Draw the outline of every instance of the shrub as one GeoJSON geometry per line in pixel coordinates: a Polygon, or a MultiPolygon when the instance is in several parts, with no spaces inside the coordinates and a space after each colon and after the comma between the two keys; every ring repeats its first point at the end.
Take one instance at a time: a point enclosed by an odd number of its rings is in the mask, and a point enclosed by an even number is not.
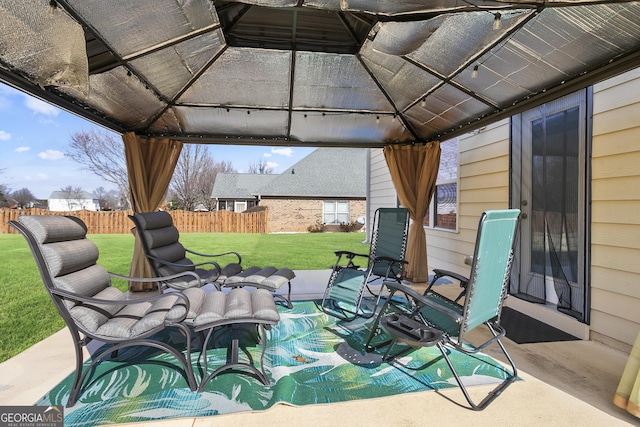
{"type": "Polygon", "coordinates": [[[356,221],[352,221],[354,222],[346,223],[340,223],[340,231],[345,232],[352,232],[357,231],[361,229],[363,225],[356,221]]]}
{"type": "Polygon", "coordinates": [[[320,233],[326,231],[326,225],[323,223],[319,221],[318,220],[315,224],[308,227],[307,230],[312,233],[320,233]]]}

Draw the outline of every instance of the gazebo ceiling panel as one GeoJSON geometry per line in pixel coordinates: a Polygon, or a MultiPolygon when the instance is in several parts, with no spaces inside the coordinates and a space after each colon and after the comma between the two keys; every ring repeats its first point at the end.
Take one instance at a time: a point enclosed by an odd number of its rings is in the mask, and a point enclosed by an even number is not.
{"type": "Polygon", "coordinates": [[[368,147],[378,145],[381,141],[385,144],[404,143],[412,142],[414,138],[406,129],[397,117],[390,115],[364,115],[356,113],[331,114],[294,112],[291,119],[291,140],[302,142],[312,145],[317,144],[317,136],[320,132],[324,136],[319,145],[339,146],[368,147]]]}
{"type": "Polygon", "coordinates": [[[172,100],[196,75],[200,73],[211,60],[211,55],[220,52],[225,42],[221,30],[217,30],[184,41],[168,47],[137,58],[130,61],[131,66],[137,74],[144,75],[165,99],[172,100]]]}
{"type": "Polygon", "coordinates": [[[203,135],[207,137],[221,137],[229,143],[234,143],[234,138],[242,139],[251,138],[258,140],[285,138],[287,131],[288,112],[284,111],[237,109],[213,107],[188,107],[176,106],[174,110],[183,131],[186,135],[203,135]]]}
{"type": "Polygon", "coordinates": [[[209,143],[340,145],[380,147],[386,144],[420,142],[456,136],[640,65],[640,2],[588,0],[392,0],[188,0],[7,0],[0,5],[0,80],[115,131],[209,143]]]}
{"type": "Polygon", "coordinates": [[[283,109],[289,106],[291,52],[249,48],[228,48],[189,88],[176,102],[180,105],[204,105],[237,106],[252,108],[274,107],[283,109]]]}
{"type": "Polygon", "coordinates": [[[423,95],[434,89],[441,83],[441,79],[434,75],[425,72],[417,66],[398,56],[385,54],[372,49],[372,42],[366,41],[361,51],[361,58],[366,66],[384,90],[394,102],[398,111],[402,111],[414,103],[417,99],[421,99],[423,95]]]}
{"type": "MultiPolygon", "coordinates": [[[[68,7],[78,18],[101,38],[120,58],[135,57],[167,44],[171,44],[199,33],[219,27],[219,22],[214,5],[209,1],[144,0],[132,1],[106,0],[64,0],[68,7]]],[[[26,0],[33,4],[34,0],[26,0]]]]}
{"type": "Polygon", "coordinates": [[[406,116],[414,128],[428,135],[433,135],[447,123],[460,123],[460,127],[469,124],[464,122],[470,117],[477,117],[481,116],[489,111],[488,105],[467,96],[467,94],[451,86],[444,85],[432,93],[429,98],[430,102],[426,103],[422,107],[420,103],[406,111],[406,116]]]}
{"type": "Polygon", "coordinates": [[[144,129],[152,123],[153,119],[164,107],[164,103],[135,76],[130,74],[124,67],[118,67],[103,73],[89,76],[89,84],[90,90],[86,96],[71,89],[61,89],[67,94],[90,108],[98,111],[105,116],[121,123],[129,129],[136,130],[144,129]]]}
{"type": "Polygon", "coordinates": [[[293,109],[325,109],[349,111],[381,111],[394,112],[391,104],[369,73],[365,69],[355,55],[349,55],[329,54],[313,52],[298,52],[296,56],[293,96],[293,109]]]}

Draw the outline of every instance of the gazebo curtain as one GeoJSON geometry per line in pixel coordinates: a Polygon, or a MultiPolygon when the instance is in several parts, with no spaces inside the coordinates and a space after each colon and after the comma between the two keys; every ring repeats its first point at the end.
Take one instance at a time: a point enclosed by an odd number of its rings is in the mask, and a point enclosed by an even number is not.
{"type": "MultiPolygon", "coordinates": [[[[150,139],[139,137],[130,132],[123,135],[129,182],[129,188],[133,212],[151,212],[157,210],[161,204],[165,195],[183,146],[182,142],[165,139],[150,139]]],[[[134,250],[130,271],[130,275],[136,277],[152,277],[151,271],[143,251],[141,243],[136,233],[134,232],[135,239],[134,250]]],[[[150,283],[129,283],[129,291],[139,291],[152,290],[157,287],[150,283]]]]}
{"type": "Polygon", "coordinates": [[[423,225],[423,219],[427,212],[430,201],[434,193],[440,160],[440,142],[436,141],[424,145],[386,146],[383,151],[400,203],[409,210],[411,220],[406,255],[406,259],[409,263],[405,271],[405,279],[418,283],[427,282],[429,269],[427,263],[426,237],[423,225]]]}

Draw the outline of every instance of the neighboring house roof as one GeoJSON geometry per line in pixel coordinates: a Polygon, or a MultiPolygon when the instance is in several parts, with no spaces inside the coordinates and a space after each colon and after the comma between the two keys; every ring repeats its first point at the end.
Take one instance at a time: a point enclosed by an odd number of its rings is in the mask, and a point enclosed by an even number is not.
{"type": "MultiPolygon", "coordinates": [[[[70,198],[70,196],[68,192],[64,191],[53,191],[50,196],[49,199],[61,199],[65,200],[70,198]]],[[[81,197],[75,197],[75,194],[72,195],[74,200],[75,199],[83,199],[81,200],[87,199],[92,200],[97,198],[95,195],[86,191],[82,191],[80,194],[81,197]]]]}
{"type": "Polygon", "coordinates": [[[268,197],[318,197],[322,198],[333,197],[355,198],[366,197],[366,148],[318,148],[285,171],[280,174],[263,174],[219,173],[216,177],[211,198],[247,198],[255,196],[268,197]]]}
{"type": "Polygon", "coordinates": [[[266,197],[271,196],[281,196],[318,197],[344,197],[348,198],[361,197],[366,197],[366,148],[318,148],[285,171],[268,184],[260,189],[260,196],[266,197]]]}
{"type": "Polygon", "coordinates": [[[231,173],[219,173],[216,176],[211,196],[212,198],[237,199],[242,199],[253,198],[258,192],[258,190],[274,179],[278,175],[267,174],[231,173]]]}

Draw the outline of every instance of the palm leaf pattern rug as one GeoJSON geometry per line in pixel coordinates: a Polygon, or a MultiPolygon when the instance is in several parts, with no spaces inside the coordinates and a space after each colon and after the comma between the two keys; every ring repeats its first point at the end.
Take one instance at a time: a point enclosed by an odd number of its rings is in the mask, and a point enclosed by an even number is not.
{"type": "MultiPolygon", "coordinates": [[[[394,366],[381,362],[384,349],[369,354],[363,351],[372,320],[360,319],[348,323],[340,321],[320,311],[315,301],[295,302],[293,309],[279,308],[282,320],[267,333],[269,342],[264,364],[271,385],[265,386],[252,376],[236,372],[227,372],[209,381],[203,393],[191,392],[181,371],[174,368],[176,359],[154,349],[135,347],[120,350],[116,358],[103,360],[86,381],[79,400],[73,408],[65,408],[65,426],[86,427],[104,424],[147,421],[183,417],[200,417],[244,411],[265,410],[278,403],[304,405],[380,397],[458,386],[450,370],[436,348],[423,348],[404,356],[394,366]]],[[[486,355],[471,356],[452,351],[451,357],[466,384],[486,384],[500,382],[506,375],[502,365],[486,355]]],[[[65,405],[72,380],[71,375],[41,399],[35,405],[65,405]]],[[[226,349],[220,343],[207,352],[210,372],[227,359],[226,349]]],[[[185,339],[178,331],[164,331],[162,339],[184,350],[185,339]]],[[[249,356],[259,362],[260,351],[251,340],[241,346],[241,358],[249,356]]],[[[197,376],[202,376],[201,352],[193,350],[192,360],[197,376]]],[[[197,349],[199,344],[197,335],[192,348],[197,349]]]]}

